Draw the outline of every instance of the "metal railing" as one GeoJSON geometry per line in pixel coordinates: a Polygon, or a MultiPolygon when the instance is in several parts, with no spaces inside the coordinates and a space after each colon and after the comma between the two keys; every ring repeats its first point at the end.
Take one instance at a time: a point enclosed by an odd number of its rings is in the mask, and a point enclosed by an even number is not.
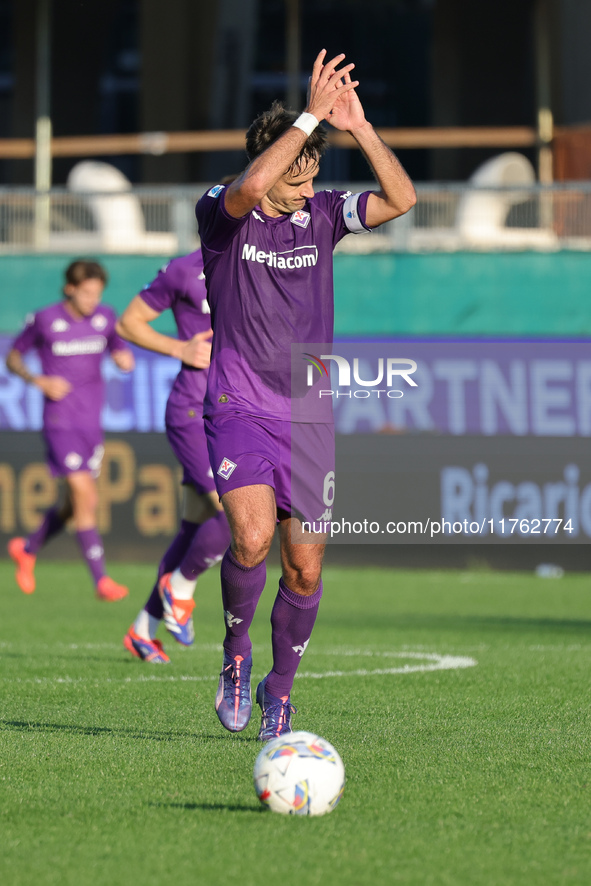
{"type": "MultiPolygon", "coordinates": [[[[346,237],[338,247],[341,252],[415,252],[485,250],[591,250],[591,182],[545,187],[537,185],[510,188],[476,188],[466,184],[426,184],[417,186],[418,200],[416,207],[405,216],[381,227],[368,236],[346,237]]],[[[199,242],[194,213],[195,203],[209,186],[196,184],[184,187],[136,187],[129,191],[102,193],[74,193],[64,188],[56,188],[45,194],[36,193],[33,189],[0,188],[0,254],[26,254],[38,252],[73,254],[98,254],[119,253],[173,255],[194,250],[199,242]]],[[[375,187],[371,182],[332,186],[357,191],[375,187]]]]}

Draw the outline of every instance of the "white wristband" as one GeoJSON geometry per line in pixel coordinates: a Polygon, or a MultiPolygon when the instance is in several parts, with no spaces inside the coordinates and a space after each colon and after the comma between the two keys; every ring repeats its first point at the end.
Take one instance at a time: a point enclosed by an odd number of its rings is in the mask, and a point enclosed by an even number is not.
{"type": "Polygon", "coordinates": [[[319,124],[319,122],[315,116],[307,112],[303,112],[292,125],[298,128],[304,132],[309,137],[319,124]]]}

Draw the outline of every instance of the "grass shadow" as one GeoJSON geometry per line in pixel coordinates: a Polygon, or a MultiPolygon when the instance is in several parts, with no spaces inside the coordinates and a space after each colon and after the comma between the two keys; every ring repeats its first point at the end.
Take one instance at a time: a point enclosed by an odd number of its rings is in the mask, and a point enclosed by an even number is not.
{"type": "Polygon", "coordinates": [[[420,627],[454,629],[470,628],[501,629],[526,629],[591,631],[591,621],[582,619],[567,619],[536,617],[469,615],[464,616],[452,615],[424,615],[401,615],[396,621],[402,627],[420,627]]]}
{"type": "Polygon", "coordinates": [[[18,732],[29,732],[34,731],[50,733],[59,733],[64,732],[73,735],[87,735],[91,736],[108,735],[126,736],[132,738],[147,739],[155,741],[170,741],[178,739],[185,739],[194,737],[194,733],[146,731],[135,729],[129,729],[121,727],[105,727],[86,725],[47,723],[28,721],[0,720],[0,727],[8,728],[18,732]]]}
{"type": "Polygon", "coordinates": [[[258,814],[263,813],[268,813],[268,810],[262,806],[232,804],[210,803],[177,803],[155,802],[148,802],[148,806],[160,808],[170,808],[183,809],[189,811],[212,811],[235,812],[246,812],[258,814]]]}
{"type": "Polygon", "coordinates": [[[233,734],[224,731],[217,734],[206,734],[191,732],[168,732],[150,731],[121,727],[106,727],[86,725],[48,723],[29,721],[4,720],[0,718],[0,729],[7,729],[22,733],[34,731],[59,734],[63,732],[72,735],[81,735],[96,736],[105,735],[122,736],[137,739],[147,739],[153,741],[172,741],[184,739],[197,739],[201,741],[222,741],[226,744],[231,741],[247,744],[260,744],[256,735],[233,734]]]}

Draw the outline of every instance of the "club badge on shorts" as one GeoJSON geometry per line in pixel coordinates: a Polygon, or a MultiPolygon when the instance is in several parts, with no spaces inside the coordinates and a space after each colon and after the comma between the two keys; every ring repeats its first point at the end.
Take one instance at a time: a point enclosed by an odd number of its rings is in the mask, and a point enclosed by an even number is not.
{"type": "Polygon", "coordinates": [[[227,480],[231,475],[237,466],[237,464],[226,458],[224,458],[221,463],[219,467],[217,472],[223,479],[227,480]]]}

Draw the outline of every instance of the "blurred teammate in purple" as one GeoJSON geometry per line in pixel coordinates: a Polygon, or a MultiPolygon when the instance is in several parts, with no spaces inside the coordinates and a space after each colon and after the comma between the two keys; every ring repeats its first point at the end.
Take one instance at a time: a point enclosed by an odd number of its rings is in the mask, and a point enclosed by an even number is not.
{"type": "Polygon", "coordinates": [[[182,365],[173,385],[166,407],[166,433],[172,449],[183,468],[184,501],[181,524],[178,533],[161,561],[156,582],[149,598],[124,638],[124,645],[133,655],[152,663],[166,663],[170,660],[156,636],[161,620],[176,641],[189,646],[194,640],[193,614],[194,604],[193,597],[198,576],[221,558],[229,543],[230,535],[228,523],[217,494],[209,461],[202,414],[211,350],[211,323],[204,278],[202,255],[199,251],[171,260],[128,306],[117,323],[117,330],[123,337],[144,348],[179,359],[182,365]],[[180,339],[160,334],[149,325],[166,309],[172,310],[180,339]]]}
{"type": "Polygon", "coordinates": [[[278,519],[280,536],[282,575],[271,617],[273,667],[259,685],[256,696],[263,715],[258,739],[265,740],[291,730],[291,689],[298,666],[308,644],[322,594],[321,570],[325,537],[302,532],[302,520],[329,520],[334,474],[331,419],[320,408],[298,416],[291,395],[291,344],[333,341],[333,248],[348,233],[363,233],[408,211],[415,204],[415,190],[400,164],[367,121],[350,74],[353,64],[343,65],[343,54],[327,62],[324,49],[314,61],[306,112],[299,116],[277,104],[254,121],[247,134],[246,147],[250,165],[232,185],[217,185],[199,200],[197,210],[214,336],[204,413],[212,468],[232,532],[232,542],[222,561],[221,577],[226,626],[224,657],[216,701],[217,717],[231,732],[245,729],[251,715],[251,644],[248,631],[265,582],[265,562],[278,519]],[[337,191],[314,192],[313,184],[326,143],[326,134],[317,126],[323,120],[351,134],[366,157],[378,182],[378,189],[359,194],[337,191]]]}
{"type": "Polygon", "coordinates": [[[104,395],[101,365],[105,352],[109,352],[117,367],[128,373],[134,368],[133,355],[115,331],[116,316],[109,306],[99,304],[108,278],[104,268],[95,261],[76,260],[66,268],[63,300],[30,316],[24,329],[15,340],[6,360],[7,368],[26,382],[39,388],[44,396],[43,429],[48,465],[52,475],[65,480],[65,497],[47,512],[39,528],[27,538],[13,538],[8,545],[9,554],[16,564],[16,580],[23,592],[32,593],[35,589],[34,567],[38,551],[73,517],[78,542],[95,584],[98,598],[114,602],[128,595],[127,588],[113,581],[105,572],[103,544],[96,525],[97,492],[96,481],[100,471],[104,448],[100,421],[104,395]],[[23,360],[23,354],[36,349],[41,359],[42,375],[31,375],[23,360]]]}

